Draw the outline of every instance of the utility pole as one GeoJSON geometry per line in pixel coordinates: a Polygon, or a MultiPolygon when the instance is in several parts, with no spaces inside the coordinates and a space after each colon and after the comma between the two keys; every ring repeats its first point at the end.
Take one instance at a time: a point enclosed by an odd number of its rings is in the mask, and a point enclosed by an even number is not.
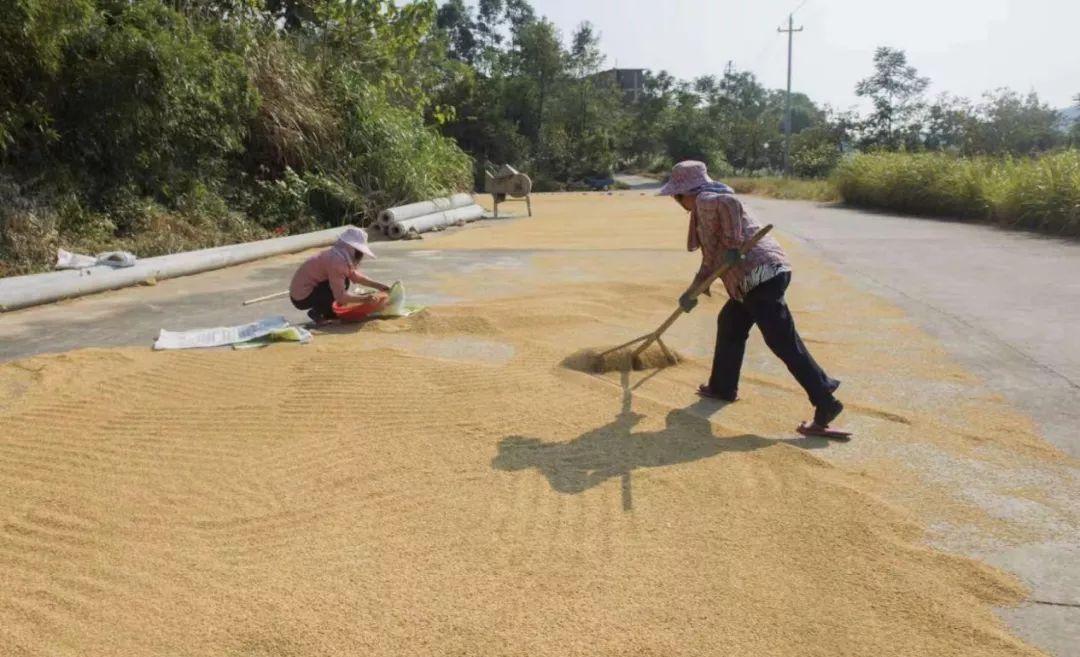
{"type": "Polygon", "coordinates": [[[784,145],[784,170],[785,176],[790,176],[791,169],[790,160],[791,130],[791,100],[792,66],[793,37],[794,33],[803,31],[804,27],[794,28],[793,18],[793,14],[789,14],[789,21],[787,29],[781,28],[777,28],[778,33],[788,33],[788,55],[787,86],[784,121],[785,140],[784,145]]]}

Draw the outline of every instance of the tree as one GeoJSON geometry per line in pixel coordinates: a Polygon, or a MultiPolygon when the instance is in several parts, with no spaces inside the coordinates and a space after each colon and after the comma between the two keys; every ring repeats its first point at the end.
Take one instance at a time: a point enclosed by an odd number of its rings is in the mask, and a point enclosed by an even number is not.
{"type": "Polygon", "coordinates": [[[857,123],[857,119],[852,112],[837,113],[827,107],[820,111],[818,120],[805,129],[794,135],[792,147],[792,167],[796,175],[801,177],[816,178],[829,175],[839,162],[843,153],[849,148],[852,140],[851,134],[857,123]]]}
{"type": "Polygon", "coordinates": [[[585,132],[589,113],[589,100],[596,95],[597,85],[596,75],[605,58],[599,47],[599,37],[590,22],[582,22],[573,35],[571,48],[567,58],[569,71],[573,77],[573,84],[577,89],[575,104],[579,107],[575,130],[579,137],[585,132]]]}
{"type": "Polygon", "coordinates": [[[633,160],[637,167],[652,168],[658,164],[662,168],[666,168],[667,162],[661,160],[666,156],[665,142],[663,138],[667,126],[672,119],[675,80],[666,70],[658,73],[646,72],[643,79],[642,92],[631,110],[621,147],[626,159],[633,160]]]}
{"type": "MultiPolygon", "coordinates": [[[[772,131],[769,127],[772,121],[765,116],[769,113],[769,93],[752,72],[727,70],[719,82],[718,93],[713,97],[706,111],[710,119],[709,127],[718,132],[712,138],[714,142],[720,144],[724,154],[724,160],[737,169],[755,170],[768,167],[768,141],[772,131]]],[[[701,87],[709,91],[711,85],[704,83],[701,87]]]]}
{"type": "Polygon", "coordinates": [[[512,33],[515,35],[525,28],[537,21],[536,15],[534,10],[527,0],[502,0],[504,3],[504,8],[506,20],[510,23],[512,33]]]}
{"type": "Polygon", "coordinates": [[[504,40],[504,36],[501,31],[501,26],[506,22],[504,0],[479,0],[473,26],[473,35],[476,42],[476,56],[472,67],[480,74],[490,74],[498,58],[501,54],[500,47],[504,40]]]}
{"type": "Polygon", "coordinates": [[[457,79],[461,72],[447,64],[445,40],[437,38],[437,9],[433,0],[421,0],[399,5],[392,0],[344,0],[337,2],[318,2],[315,22],[323,26],[314,32],[320,47],[312,50],[326,76],[344,69],[357,78],[386,90],[392,103],[423,111],[437,91],[457,79]]]}
{"type": "Polygon", "coordinates": [[[841,158],[841,152],[835,141],[833,133],[829,126],[819,125],[807,129],[793,136],[791,158],[792,168],[796,176],[807,178],[817,178],[827,176],[835,167],[841,158]]]}
{"type": "Polygon", "coordinates": [[[91,0],[74,0],[62,3],[32,2],[9,3],[0,26],[0,165],[8,154],[21,155],[21,166],[26,167],[29,159],[39,160],[49,145],[59,140],[61,135],[54,129],[52,98],[62,93],[59,76],[64,64],[65,48],[68,40],[87,29],[95,19],[95,7],[91,0]]]}
{"type": "Polygon", "coordinates": [[[164,3],[181,13],[193,18],[208,21],[225,21],[242,16],[250,16],[264,9],[264,3],[260,0],[168,0],[164,3]]]}
{"type": "Polygon", "coordinates": [[[970,148],[978,120],[970,101],[964,98],[941,94],[934,103],[929,106],[926,115],[926,128],[924,142],[927,149],[965,152],[970,148]]]}
{"type": "Polygon", "coordinates": [[[498,34],[497,27],[501,22],[504,15],[505,8],[503,0],[479,0],[477,11],[477,28],[484,36],[485,41],[492,44],[497,45],[502,42],[502,36],[498,34]]]}
{"type": "Polygon", "coordinates": [[[1070,132],[1070,145],[1075,148],[1080,148],[1080,94],[1078,94],[1074,99],[1077,104],[1076,109],[1077,109],[1070,132]]]}
{"type": "Polygon", "coordinates": [[[591,23],[586,21],[580,24],[572,36],[572,43],[569,55],[569,65],[576,76],[583,77],[594,74],[600,69],[606,58],[599,46],[600,36],[591,23]]]}
{"type": "Polygon", "coordinates": [[[478,42],[475,33],[475,24],[472,18],[471,10],[465,5],[463,0],[449,0],[438,9],[436,23],[438,27],[446,32],[450,41],[449,55],[453,58],[471,65],[475,64],[477,56],[478,42]]]}
{"type": "Polygon", "coordinates": [[[919,76],[915,67],[909,65],[904,51],[880,46],[875,53],[874,60],[875,71],[873,75],[859,82],[856,87],[856,95],[872,100],[874,110],[865,123],[864,146],[896,149],[903,145],[910,145],[912,137],[917,138],[919,131],[916,120],[923,109],[923,95],[929,84],[929,78],[919,76]]]}
{"type": "Polygon", "coordinates": [[[1064,138],[1058,128],[1060,118],[1058,113],[1040,100],[1034,92],[1025,96],[1008,89],[1000,89],[995,92],[985,94],[983,103],[977,108],[978,122],[975,127],[971,150],[977,153],[994,155],[1003,154],[1027,155],[1049,150],[1061,144],[1064,138]]]}
{"type": "Polygon", "coordinates": [[[516,29],[514,45],[514,68],[528,83],[528,93],[534,105],[531,118],[531,135],[533,142],[539,146],[542,140],[546,106],[556,83],[564,73],[565,57],[558,32],[554,24],[545,19],[523,23],[516,29]]]}
{"type": "MultiPolygon", "coordinates": [[[[805,93],[793,92],[791,96],[791,115],[792,133],[797,134],[807,129],[820,124],[825,120],[825,112],[820,108],[805,93]]],[[[779,112],[783,110],[784,95],[779,89],[770,94],[769,103],[770,109],[779,112]]]]}
{"type": "Polygon", "coordinates": [[[316,22],[318,0],[265,0],[265,8],[275,20],[280,20],[287,30],[296,31],[308,25],[316,22]]]}
{"type": "Polygon", "coordinates": [[[600,37],[591,24],[586,22],[581,24],[572,36],[568,64],[571,75],[568,90],[574,97],[573,101],[564,104],[567,108],[574,107],[576,116],[567,116],[564,124],[572,139],[571,152],[574,156],[575,166],[571,167],[571,175],[576,178],[611,174],[617,165],[619,141],[627,126],[625,97],[614,75],[600,72],[606,59],[600,48],[600,37]]]}
{"type": "Polygon", "coordinates": [[[709,82],[699,83],[678,82],[674,85],[672,94],[673,98],[669,121],[664,127],[663,140],[668,159],[673,162],[690,159],[703,161],[714,173],[722,174],[728,169],[723,140],[724,129],[718,122],[710,117],[708,112],[703,110],[703,100],[696,88],[708,88],[709,82]]]}

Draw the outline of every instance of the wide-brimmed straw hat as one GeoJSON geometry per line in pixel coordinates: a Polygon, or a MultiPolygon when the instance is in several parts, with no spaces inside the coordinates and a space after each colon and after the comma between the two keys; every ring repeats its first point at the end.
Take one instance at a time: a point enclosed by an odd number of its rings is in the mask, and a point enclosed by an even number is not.
{"type": "Polygon", "coordinates": [[[688,193],[698,189],[714,181],[708,176],[706,165],[702,162],[689,160],[676,164],[673,168],[669,180],[661,189],[658,194],[662,196],[671,196],[688,193]]]}
{"type": "Polygon", "coordinates": [[[338,238],[338,242],[346,245],[361,252],[366,256],[372,259],[376,259],[377,257],[368,244],[367,232],[360,228],[350,227],[343,232],[338,238]]]}

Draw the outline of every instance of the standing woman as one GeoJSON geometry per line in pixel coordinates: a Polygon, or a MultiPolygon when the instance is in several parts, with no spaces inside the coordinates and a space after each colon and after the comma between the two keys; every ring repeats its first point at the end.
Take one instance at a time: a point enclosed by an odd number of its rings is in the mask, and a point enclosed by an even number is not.
{"type": "Polygon", "coordinates": [[[344,231],[332,247],[313,256],[303,263],[293,276],[290,287],[290,299],[296,309],[307,310],[309,318],[318,325],[337,318],[334,308],[335,301],[339,306],[363,304],[372,304],[371,312],[378,310],[387,303],[389,287],[382,283],[365,277],[358,268],[365,256],[371,259],[377,258],[368,244],[366,231],[358,228],[350,228],[344,231]],[[350,282],[373,288],[379,292],[364,294],[355,294],[349,291],[350,282]]]}
{"type": "Polygon", "coordinates": [[[844,409],[843,404],[832,395],[841,383],[827,375],[810,354],[799,335],[784,296],[792,275],[791,266],[778,242],[768,235],[743,257],[738,249],[760,229],[729,187],[710,180],[705,163],[687,160],[676,165],[667,184],[660,190],[660,195],[671,196],[690,214],[688,251],[702,250],[702,264],[690,288],[680,298],[679,304],[686,313],[698,304],[689,291],[725,264],[732,265],[722,279],[729,297],[719,315],[715,352],[709,382],[698,389],[701,396],[730,402],[737,400],[739,379],[747,340],[752,326],[757,325],[767,345],[784,364],[806,392],[815,410],[812,431],[825,431],[844,409]]]}

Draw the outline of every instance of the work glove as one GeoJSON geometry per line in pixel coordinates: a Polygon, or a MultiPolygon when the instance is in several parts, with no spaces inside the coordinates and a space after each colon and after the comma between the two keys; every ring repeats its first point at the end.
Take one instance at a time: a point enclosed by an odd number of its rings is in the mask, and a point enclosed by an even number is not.
{"type": "Polygon", "coordinates": [[[679,297],[678,303],[683,312],[690,313],[698,304],[698,299],[691,296],[690,292],[687,292],[679,297]]]}
{"type": "Polygon", "coordinates": [[[743,254],[741,253],[739,249],[727,249],[724,254],[724,264],[732,266],[739,264],[744,258],[743,254]]]}

